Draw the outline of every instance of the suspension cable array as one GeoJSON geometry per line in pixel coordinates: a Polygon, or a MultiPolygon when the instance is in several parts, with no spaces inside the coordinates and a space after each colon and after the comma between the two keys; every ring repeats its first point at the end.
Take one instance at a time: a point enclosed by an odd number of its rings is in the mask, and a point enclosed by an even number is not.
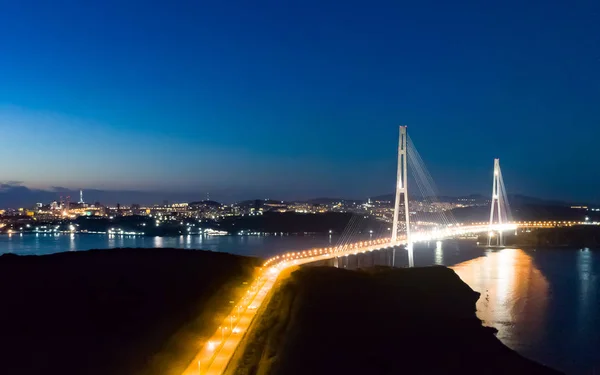
{"type": "Polygon", "coordinates": [[[497,157],[494,162],[493,188],[492,195],[490,217],[489,226],[490,224],[490,230],[488,234],[488,246],[492,246],[492,241],[495,236],[496,238],[496,246],[504,246],[504,240],[502,232],[501,230],[497,234],[492,229],[493,225],[497,224],[501,225],[512,221],[512,215],[500,166],[499,160],[497,157]],[[495,212],[497,215],[497,219],[495,219],[495,212]]]}

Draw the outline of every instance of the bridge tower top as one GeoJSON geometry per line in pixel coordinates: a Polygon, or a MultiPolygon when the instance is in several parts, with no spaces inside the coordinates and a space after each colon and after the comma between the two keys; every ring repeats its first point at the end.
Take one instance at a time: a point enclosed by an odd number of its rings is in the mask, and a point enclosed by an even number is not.
{"type": "Polygon", "coordinates": [[[391,241],[396,242],[398,237],[400,200],[402,195],[404,199],[405,220],[404,224],[406,232],[406,240],[410,245],[410,226],[408,201],[407,184],[407,176],[408,172],[407,165],[407,126],[399,126],[399,133],[398,158],[397,175],[397,179],[395,200],[392,231],[391,241]]]}
{"type": "MultiPolygon", "coordinates": [[[[491,245],[492,237],[496,234],[491,230],[494,224],[502,225],[507,223],[511,220],[510,215],[510,208],[502,175],[499,159],[495,158],[494,160],[493,187],[491,204],[490,219],[489,223],[490,227],[490,231],[488,239],[488,245],[491,245]],[[495,217],[495,212],[497,216],[497,220],[495,217]]],[[[497,245],[502,246],[503,244],[502,231],[499,231],[497,245]]]]}

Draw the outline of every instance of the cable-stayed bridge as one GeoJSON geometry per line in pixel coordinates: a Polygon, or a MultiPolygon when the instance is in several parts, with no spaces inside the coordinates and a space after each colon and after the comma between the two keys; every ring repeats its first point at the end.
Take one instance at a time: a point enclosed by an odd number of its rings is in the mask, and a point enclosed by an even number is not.
{"type": "Polygon", "coordinates": [[[186,369],[183,375],[219,375],[224,373],[243,337],[249,328],[261,305],[267,298],[281,271],[295,266],[327,260],[333,260],[334,265],[338,266],[340,258],[382,250],[392,251],[391,265],[395,266],[396,251],[408,251],[409,266],[414,266],[413,253],[413,244],[484,233],[488,233],[488,246],[503,246],[504,231],[513,231],[526,223],[513,223],[510,208],[498,159],[494,160],[490,217],[489,222],[465,225],[456,222],[451,213],[441,212],[428,216],[426,220],[420,220],[418,211],[411,215],[409,196],[409,170],[416,189],[415,196],[421,195],[424,202],[431,203],[436,200],[435,185],[412,141],[408,136],[406,126],[400,126],[397,178],[391,233],[374,239],[359,241],[355,240],[359,225],[353,216],[336,246],[303,250],[276,255],[265,262],[259,274],[248,289],[244,298],[237,303],[218,329],[186,369]]]}
{"type": "MultiPolygon", "coordinates": [[[[490,217],[489,223],[470,225],[464,225],[457,223],[451,213],[442,212],[432,215],[427,219],[429,225],[421,229],[411,222],[411,216],[418,220],[418,214],[411,215],[410,210],[408,189],[409,159],[413,166],[411,170],[417,190],[416,195],[420,194],[427,203],[431,203],[436,200],[436,191],[434,183],[414,145],[408,136],[406,126],[401,126],[398,150],[398,158],[397,181],[391,232],[389,238],[381,238],[373,240],[351,242],[355,235],[356,226],[351,221],[342,235],[338,246],[312,249],[278,255],[266,261],[264,266],[283,269],[292,265],[304,264],[320,260],[385,249],[394,249],[394,258],[396,249],[407,249],[409,257],[409,266],[413,266],[412,261],[413,243],[426,242],[488,232],[488,246],[503,246],[503,232],[517,229],[517,224],[511,223],[512,217],[498,158],[494,160],[493,184],[490,217]]],[[[393,258],[392,266],[396,265],[393,258]]]]}

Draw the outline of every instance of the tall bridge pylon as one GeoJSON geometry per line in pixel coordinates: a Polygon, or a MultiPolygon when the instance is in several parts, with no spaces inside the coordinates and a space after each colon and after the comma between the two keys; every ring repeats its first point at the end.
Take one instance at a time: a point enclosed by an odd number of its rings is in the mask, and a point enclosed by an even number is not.
{"type": "MultiPolygon", "coordinates": [[[[493,225],[496,224],[500,225],[508,223],[511,219],[510,208],[500,167],[499,159],[497,157],[494,162],[493,188],[491,204],[490,221],[489,220],[490,229],[488,236],[488,246],[492,246],[492,240],[496,235],[496,234],[493,230],[493,225]],[[495,218],[495,212],[497,215],[497,220],[494,224],[495,218]]],[[[501,230],[497,232],[497,245],[498,246],[504,246],[504,241],[501,230]]]]}
{"type": "Polygon", "coordinates": [[[400,202],[401,197],[403,194],[404,201],[406,240],[408,244],[411,244],[410,237],[410,228],[408,199],[407,186],[407,177],[408,171],[407,164],[407,126],[400,126],[398,153],[397,179],[395,201],[391,241],[396,242],[398,237],[398,233],[400,202]]]}

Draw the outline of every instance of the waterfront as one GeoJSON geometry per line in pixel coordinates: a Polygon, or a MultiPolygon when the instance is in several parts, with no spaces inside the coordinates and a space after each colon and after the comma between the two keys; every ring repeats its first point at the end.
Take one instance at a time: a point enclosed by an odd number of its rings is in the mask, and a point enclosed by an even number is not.
{"type": "MultiPolygon", "coordinates": [[[[600,364],[600,338],[596,332],[600,331],[600,292],[597,286],[600,258],[597,252],[588,249],[488,250],[477,247],[472,241],[443,241],[415,246],[415,266],[444,265],[452,267],[467,284],[482,294],[477,306],[478,315],[485,323],[498,329],[498,337],[503,343],[527,357],[571,374],[591,374],[600,364]]],[[[264,257],[281,252],[336,245],[340,239],[335,236],[197,236],[159,237],[91,235],[32,235],[0,236],[0,253],[33,254],[47,254],[55,252],[122,247],[178,247],[192,249],[197,248],[264,257]]],[[[406,253],[400,250],[397,256],[397,266],[404,266],[407,261],[406,253]]]]}
{"type": "Polygon", "coordinates": [[[529,358],[569,374],[595,374],[600,369],[600,290],[598,286],[600,269],[600,251],[588,249],[544,249],[526,250],[509,248],[497,250],[477,248],[467,242],[446,241],[441,243],[417,246],[415,250],[415,267],[436,264],[449,266],[473,289],[481,293],[477,306],[477,316],[487,325],[498,329],[497,337],[510,348],[529,358]]]}
{"type": "Polygon", "coordinates": [[[95,234],[15,234],[11,235],[0,235],[0,253],[12,253],[22,255],[40,255],[66,251],[77,251],[95,249],[106,249],[128,247],[152,248],[156,247],[173,248],[198,249],[231,253],[239,255],[267,257],[282,251],[289,251],[315,247],[334,246],[338,240],[338,236],[278,236],[274,235],[266,236],[213,236],[199,235],[169,236],[161,237],[95,234]]]}

